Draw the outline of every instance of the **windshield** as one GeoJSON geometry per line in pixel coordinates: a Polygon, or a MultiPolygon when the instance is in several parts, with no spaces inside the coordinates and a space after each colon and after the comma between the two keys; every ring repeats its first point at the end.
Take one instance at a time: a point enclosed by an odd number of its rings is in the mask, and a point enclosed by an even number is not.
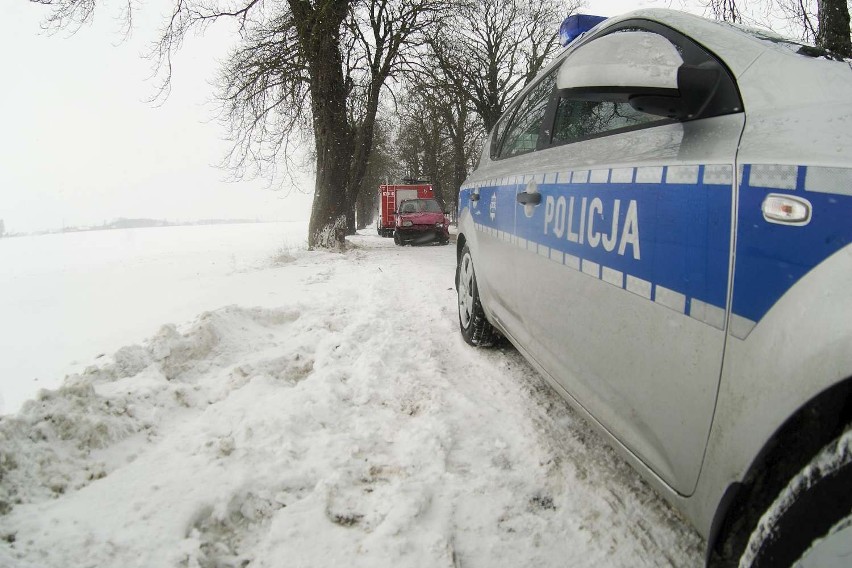
{"type": "Polygon", "coordinates": [[[442,213],[442,209],[436,200],[432,199],[417,199],[415,200],[410,200],[402,202],[400,209],[401,213],[416,213],[427,212],[442,213]]]}

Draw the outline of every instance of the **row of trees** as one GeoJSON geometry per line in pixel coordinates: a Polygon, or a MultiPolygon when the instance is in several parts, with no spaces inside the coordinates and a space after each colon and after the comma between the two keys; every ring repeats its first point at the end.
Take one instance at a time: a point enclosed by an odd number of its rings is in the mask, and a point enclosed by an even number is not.
{"type": "MultiPolygon", "coordinates": [[[[223,20],[238,22],[238,42],[219,74],[216,96],[235,145],[226,160],[235,175],[268,175],[293,158],[294,150],[312,142],[317,177],[308,238],[309,247],[332,248],[342,246],[344,235],[355,230],[358,210],[363,223],[369,216],[377,183],[407,173],[430,178],[447,201],[455,202],[457,189],[474,161],[483,136],[491,129],[513,96],[541,69],[557,48],[555,37],[559,22],[577,8],[581,0],[529,2],[522,0],[173,0],[173,9],[150,56],[158,63],[162,93],[168,93],[172,56],[189,34],[223,20]]],[[[846,0],[763,0],[801,7],[802,21],[818,42],[842,54],[849,41],[849,12],[846,0]],[[817,5],[814,20],[808,11],[813,1],[817,5]]],[[[99,0],[30,0],[52,7],[47,23],[62,29],[91,19],[99,0]]],[[[718,17],[738,22],[743,17],[737,0],[706,0],[718,17]]],[[[128,25],[136,2],[126,0],[128,25]]]]}
{"type": "MultiPolygon", "coordinates": [[[[267,175],[293,158],[293,150],[312,140],[317,179],[308,237],[309,247],[333,248],[341,245],[345,234],[354,230],[358,198],[365,186],[375,188],[375,176],[382,176],[382,154],[376,147],[377,133],[386,128],[386,136],[409,148],[396,157],[405,161],[404,169],[432,178],[440,186],[456,187],[469,167],[475,143],[496,120],[511,97],[538,71],[556,47],[554,40],[559,21],[577,7],[572,0],[567,5],[551,0],[532,6],[521,0],[176,0],[151,56],[158,64],[163,94],[168,92],[173,55],[188,35],[223,20],[239,22],[238,44],[222,68],[215,93],[235,144],[227,162],[236,175],[267,175]],[[379,111],[383,104],[402,118],[397,125],[382,125],[379,111]]],[[[47,24],[61,28],[73,27],[92,18],[99,0],[30,0],[53,7],[47,24]]],[[[127,0],[126,11],[128,24],[136,4],[127,0]]]]}
{"type": "MultiPolygon", "coordinates": [[[[431,180],[438,195],[448,204],[457,203],[459,187],[478,158],[483,137],[494,125],[513,96],[536,75],[558,47],[555,36],[567,8],[549,3],[531,4],[519,1],[486,0],[457,7],[446,15],[440,27],[425,34],[417,59],[411,61],[410,71],[391,88],[392,97],[386,123],[394,126],[376,137],[377,145],[370,159],[371,169],[380,176],[366,176],[362,183],[363,201],[368,202],[375,193],[378,182],[409,177],[419,177],[431,180]]],[[[365,210],[358,220],[370,217],[365,210]]],[[[569,13],[577,7],[573,5],[568,7],[569,13]]]]}

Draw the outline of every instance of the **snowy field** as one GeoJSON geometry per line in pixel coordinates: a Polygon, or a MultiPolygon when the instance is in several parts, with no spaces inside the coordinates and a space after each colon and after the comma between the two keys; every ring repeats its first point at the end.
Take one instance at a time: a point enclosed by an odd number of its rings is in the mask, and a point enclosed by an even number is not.
{"type": "Polygon", "coordinates": [[[66,374],[81,371],[100,354],[112,352],[126,344],[140,342],[164,323],[186,323],[202,312],[233,303],[254,306],[275,306],[286,300],[285,291],[271,284],[269,273],[260,277],[258,270],[267,267],[271,256],[280,250],[305,249],[307,226],[306,222],[149,228],[87,232],[0,239],[0,311],[3,315],[0,336],[0,415],[17,411],[25,400],[33,397],[39,388],[57,388],[66,374]]]}
{"type": "Polygon", "coordinates": [[[474,350],[459,338],[453,285],[454,247],[397,247],[371,230],[350,239],[350,250],[343,254],[304,251],[304,227],[272,224],[161,229],[39,237],[24,243],[0,242],[0,259],[5,269],[0,277],[3,294],[2,381],[8,414],[0,419],[0,566],[13,568],[85,567],[431,567],[700,566],[703,560],[703,541],[547,386],[513,349],[474,350]],[[35,377],[39,386],[62,386],[20,406],[19,397],[33,397],[35,377]],[[8,387],[14,373],[25,373],[25,387],[8,387]]]}

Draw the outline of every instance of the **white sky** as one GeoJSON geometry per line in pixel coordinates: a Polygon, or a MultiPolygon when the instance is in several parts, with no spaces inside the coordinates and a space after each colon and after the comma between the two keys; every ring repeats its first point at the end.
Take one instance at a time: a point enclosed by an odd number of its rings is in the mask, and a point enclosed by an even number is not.
{"type": "MultiPolygon", "coordinates": [[[[215,167],[229,148],[223,127],[214,121],[211,81],[217,71],[217,59],[225,56],[234,36],[214,27],[203,37],[190,37],[177,58],[172,93],[164,106],[156,107],[146,101],[154,94],[150,63],[140,56],[155,35],[172,0],[141,0],[135,14],[132,38],[123,42],[122,27],[113,17],[111,4],[101,0],[94,23],[75,33],[46,34],[39,28],[48,8],[23,0],[6,1],[0,9],[0,50],[5,80],[0,96],[3,119],[0,131],[0,215],[8,232],[27,232],[78,225],[97,224],[120,217],[149,217],[174,221],[210,218],[258,218],[266,220],[304,219],[309,213],[314,172],[298,173],[301,194],[271,191],[266,180],[226,183],[227,172],[215,167]]],[[[701,13],[694,0],[588,0],[584,12],[610,16],[645,6],[688,8],[701,13]]]]}
{"type": "Polygon", "coordinates": [[[687,11],[700,15],[704,15],[704,9],[701,4],[701,0],[586,0],[585,7],[580,11],[583,13],[605,16],[613,16],[622,14],[629,11],[645,8],[668,8],[687,11]]]}
{"type": "MultiPolygon", "coordinates": [[[[148,217],[175,221],[211,218],[252,218],[285,220],[304,218],[309,212],[311,195],[270,191],[268,181],[227,182],[227,172],[216,167],[229,148],[224,127],[215,122],[210,82],[215,78],[217,59],[226,55],[231,35],[214,28],[204,38],[190,37],[177,59],[172,94],[161,108],[146,102],[155,92],[155,83],[149,80],[151,64],[140,56],[152,39],[171,0],[144,0],[134,16],[136,27],[130,39],[123,42],[122,29],[103,0],[93,25],[83,27],[76,35],[44,33],[39,27],[47,8],[22,0],[4,2],[0,10],[0,46],[5,80],[0,96],[3,119],[0,128],[0,216],[9,232],[26,232],[109,221],[119,217],[148,217]]],[[[313,173],[299,174],[301,192],[313,193],[313,173]]]]}

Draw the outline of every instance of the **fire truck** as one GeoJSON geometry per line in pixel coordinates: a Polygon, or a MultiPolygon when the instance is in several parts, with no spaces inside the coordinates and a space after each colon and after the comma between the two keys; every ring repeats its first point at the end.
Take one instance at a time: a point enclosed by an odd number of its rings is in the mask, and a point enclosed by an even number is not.
{"type": "Polygon", "coordinates": [[[387,184],[379,186],[379,213],[376,224],[378,234],[383,237],[393,237],[395,225],[395,212],[400,202],[409,199],[427,199],[435,197],[432,185],[425,181],[405,178],[402,184],[387,184]]]}

